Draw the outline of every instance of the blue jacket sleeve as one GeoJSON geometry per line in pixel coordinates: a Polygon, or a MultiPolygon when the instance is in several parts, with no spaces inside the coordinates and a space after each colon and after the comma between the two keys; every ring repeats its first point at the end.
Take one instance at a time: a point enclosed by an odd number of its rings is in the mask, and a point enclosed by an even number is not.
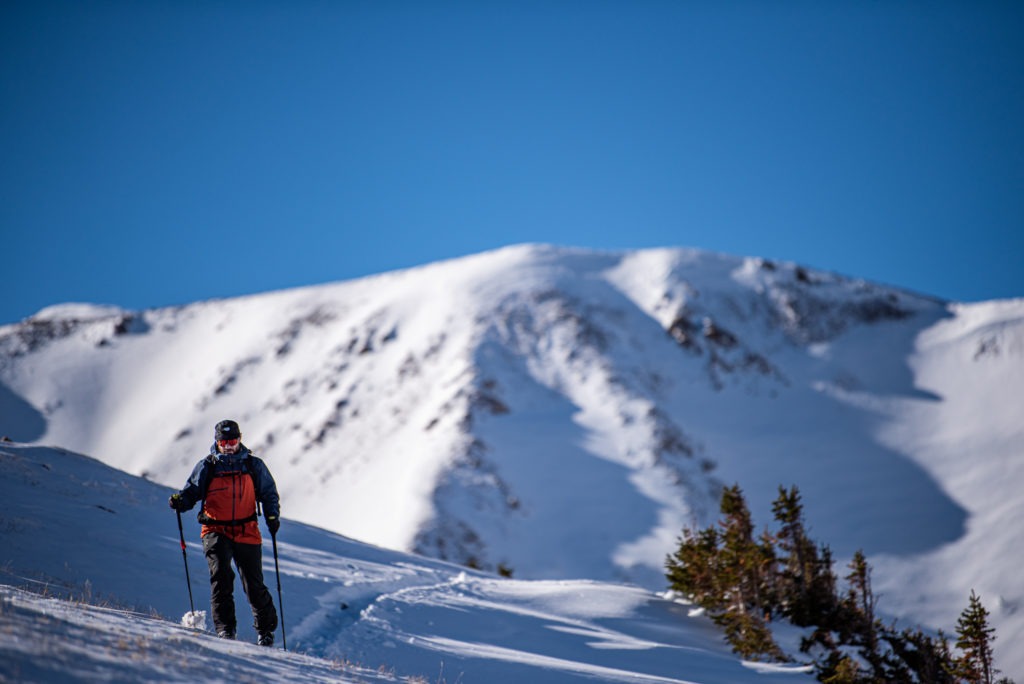
{"type": "Polygon", "coordinates": [[[254,457],[253,460],[258,490],[256,494],[258,501],[262,504],[264,516],[268,518],[276,518],[280,516],[280,507],[279,496],[275,482],[264,462],[260,459],[254,457]]]}
{"type": "Polygon", "coordinates": [[[189,510],[194,507],[197,502],[203,499],[208,486],[209,475],[207,469],[207,460],[203,459],[194,468],[185,486],[179,493],[186,505],[185,510],[189,510]]]}

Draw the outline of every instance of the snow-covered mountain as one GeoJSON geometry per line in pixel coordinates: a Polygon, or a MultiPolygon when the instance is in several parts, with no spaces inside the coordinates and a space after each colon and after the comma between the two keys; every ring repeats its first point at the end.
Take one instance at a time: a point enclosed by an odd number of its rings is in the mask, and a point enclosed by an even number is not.
{"type": "MultiPolygon", "coordinates": [[[[892,615],[949,631],[973,587],[991,610],[1003,644],[1024,643],[1024,618],[1017,566],[1024,560],[1023,425],[1020,418],[1024,386],[1024,299],[959,305],[791,264],[672,248],[614,253],[525,245],[360,280],[139,313],[86,305],[60,305],[0,331],[0,433],[23,442],[56,444],[89,454],[117,468],[178,488],[210,444],[213,423],[228,416],[241,422],[246,443],[267,460],[280,486],[285,516],[373,543],[533,579],[624,580],[654,589],[663,587],[662,564],[683,526],[714,521],[721,484],[741,483],[758,522],[767,524],[778,485],[800,486],[814,537],[829,543],[841,561],[862,547],[875,568],[875,585],[892,615]]],[[[996,647],[1005,671],[1021,677],[1024,655],[996,647]]]]}

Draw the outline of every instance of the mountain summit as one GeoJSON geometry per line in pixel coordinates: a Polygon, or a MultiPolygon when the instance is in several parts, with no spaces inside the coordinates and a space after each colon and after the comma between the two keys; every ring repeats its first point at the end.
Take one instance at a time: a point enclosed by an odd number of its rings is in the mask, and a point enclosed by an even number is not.
{"type": "Polygon", "coordinates": [[[54,306],[16,325],[0,327],[0,432],[18,441],[57,444],[176,488],[212,442],[212,425],[226,417],[241,423],[244,442],[268,462],[278,482],[284,515],[370,542],[527,578],[619,579],[661,589],[663,562],[683,526],[712,523],[723,484],[741,484],[757,520],[766,521],[779,485],[800,487],[815,537],[830,543],[840,561],[864,548],[889,606],[915,620],[948,629],[971,589],[992,595],[993,619],[1007,643],[1024,638],[1024,619],[1013,613],[1023,598],[1013,577],[1024,548],[1021,441],[1019,413],[1024,385],[1024,299],[960,305],[793,264],[680,249],[600,252],[540,245],[523,245],[359,280],[139,312],[86,305],[54,306]]]}

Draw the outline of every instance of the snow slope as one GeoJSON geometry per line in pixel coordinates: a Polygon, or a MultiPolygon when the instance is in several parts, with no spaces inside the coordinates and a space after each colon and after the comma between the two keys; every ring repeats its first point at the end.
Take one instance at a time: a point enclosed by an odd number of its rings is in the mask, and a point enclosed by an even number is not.
{"type": "Polygon", "coordinates": [[[119,610],[52,598],[46,598],[0,584],[0,681],[9,682],[239,682],[275,681],[288,682],[400,682],[396,677],[318,658],[279,651],[256,653],[254,646],[194,633],[172,622],[119,610]]]}
{"type": "MultiPolygon", "coordinates": [[[[288,652],[254,646],[252,630],[241,630],[236,643],[177,625],[177,617],[189,609],[175,515],[164,505],[170,490],[64,450],[9,444],[0,445],[0,596],[0,681],[35,682],[103,681],[470,682],[753,682],[810,681],[801,668],[743,664],[730,653],[708,620],[688,616],[686,607],[638,588],[587,581],[523,581],[497,578],[439,562],[374,547],[286,519],[278,535],[288,652]],[[31,594],[12,585],[32,587],[31,594]]],[[[209,587],[194,519],[187,522],[189,564],[197,610],[208,606],[209,587]]],[[[274,577],[270,548],[265,548],[265,574],[274,577]]]]}
{"type": "MultiPolygon", "coordinates": [[[[766,525],[778,485],[799,485],[814,536],[832,546],[840,563],[861,547],[875,567],[875,581],[891,616],[949,631],[973,587],[993,613],[1003,644],[1024,643],[1021,585],[1015,576],[1024,554],[1021,519],[1024,300],[958,305],[791,264],[679,249],[605,252],[525,245],[366,279],[169,309],[133,312],[81,305],[54,307],[20,324],[0,329],[0,433],[31,443],[60,444],[176,488],[208,446],[213,423],[228,416],[241,421],[246,442],[267,460],[281,488],[285,515],[362,540],[531,579],[628,581],[653,590],[663,588],[662,563],[683,525],[713,522],[721,484],[741,483],[757,520],[766,525]]],[[[996,648],[1002,668],[1019,679],[1024,675],[1024,649],[996,648]]]]}

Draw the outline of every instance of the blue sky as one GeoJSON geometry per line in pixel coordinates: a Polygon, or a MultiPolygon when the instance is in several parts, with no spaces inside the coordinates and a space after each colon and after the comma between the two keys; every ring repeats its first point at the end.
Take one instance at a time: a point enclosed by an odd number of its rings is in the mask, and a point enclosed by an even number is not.
{"type": "Polygon", "coordinates": [[[59,2],[37,0],[0,6],[0,226],[4,247],[0,279],[0,324],[19,320],[52,303],[82,301],[148,308],[352,278],[528,241],[608,249],[679,246],[787,260],[961,301],[1024,295],[1024,4],[985,2],[679,2],[585,0],[537,2],[313,1],[202,2],[195,0],[59,2]]]}

